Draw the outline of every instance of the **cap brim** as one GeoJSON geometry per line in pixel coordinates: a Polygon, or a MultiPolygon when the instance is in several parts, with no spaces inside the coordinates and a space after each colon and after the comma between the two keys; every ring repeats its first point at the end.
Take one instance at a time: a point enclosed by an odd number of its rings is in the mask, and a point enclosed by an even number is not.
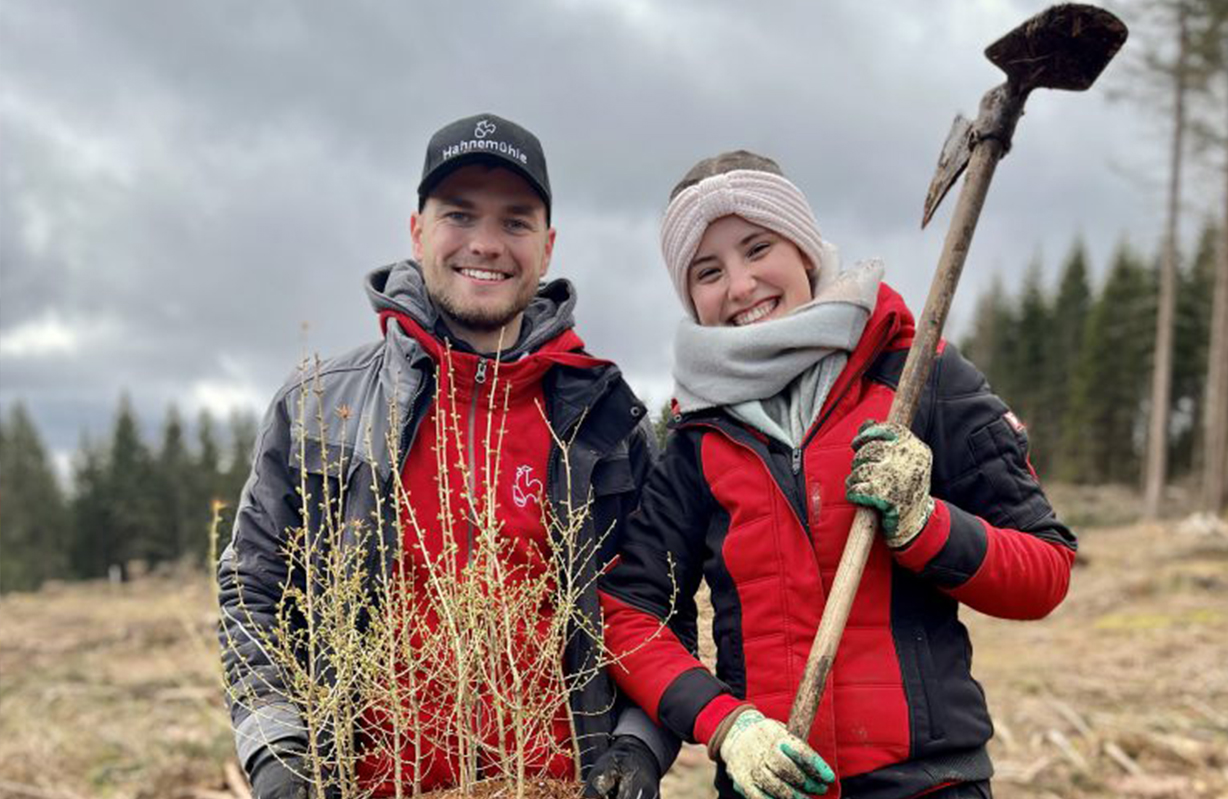
{"type": "Polygon", "coordinates": [[[482,164],[507,169],[519,175],[539,196],[545,205],[548,218],[550,214],[551,202],[549,195],[536,179],[515,160],[494,153],[474,152],[455,156],[442,163],[422,179],[417,189],[420,204],[424,202],[434,188],[454,171],[462,167],[474,164],[482,164]]]}

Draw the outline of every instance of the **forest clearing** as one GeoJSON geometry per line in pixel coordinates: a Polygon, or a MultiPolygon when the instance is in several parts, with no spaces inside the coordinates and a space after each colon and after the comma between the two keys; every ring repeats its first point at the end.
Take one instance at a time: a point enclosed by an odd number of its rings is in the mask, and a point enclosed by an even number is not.
{"type": "MultiPolygon", "coordinates": [[[[1156,524],[1116,524],[1080,527],[1081,547],[1069,598],[1049,619],[1025,623],[995,620],[964,610],[975,648],[973,671],[987,691],[997,730],[992,746],[997,769],[995,796],[1046,799],[1228,797],[1228,538],[1221,522],[1192,519],[1156,524]]],[[[161,574],[114,586],[103,583],[50,584],[38,593],[5,595],[0,601],[0,797],[41,799],[104,798],[215,799],[242,795],[229,724],[222,705],[211,582],[202,574],[161,574]]],[[[701,748],[687,747],[664,782],[665,799],[711,796],[710,765],[701,748]]],[[[1138,500],[1123,490],[1094,496],[1055,491],[1055,499],[1070,517],[1119,513],[1138,500]]]]}

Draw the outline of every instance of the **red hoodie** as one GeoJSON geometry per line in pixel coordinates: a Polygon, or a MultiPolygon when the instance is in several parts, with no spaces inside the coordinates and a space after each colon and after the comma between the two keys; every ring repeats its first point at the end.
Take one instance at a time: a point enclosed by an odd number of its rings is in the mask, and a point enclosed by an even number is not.
{"type": "MultiPolygon", "coordinates": [[[[570,724],[559,665],[533,655],[552,622],[551,548],[544,491],[554,441],[546,419],[542,378],[555,364],[588,367],[606,363],[581,353],[582,339],[570,329],[510,363],[451,349],[408,316],[389,311],[380,314],[382,325],[393,319],[428,352],[437,365],[435,394],[399,471],[404,492],[398,491],[403,550],[400,588],[404,591],[405,619],[413,651],[444,652],[444,662],[412,670],[404,657],[398,667],[403,685],[416,691],[415,707],[406,702],[400,762],[405,786],[411,785],[417,767],[422,791],[456,785],[459,748],[456,738],[458,703],[456,677],[434,679],[427,671],[456,666],[486,670],[481,683],[507,689],[509,697],[498,703],[487,693],[464,702],[474,717],[464,728],[478,728],[481,746],[492,752],[514,750],[517,744],[495,710],[516,697],[557,706],[550,728],[535,729],[525,745],[528,770],[559,778],[574,779],[570,724]],[[478,580],[482,591],[514,580],[538,584],[536,616],[521,618],[516,641],[505,652],[489,651],[480,663],[469,659],[475,652],[451,652],[446,646],[422,645],[425,637],[446,632],[451,620],[440,621],[438,604],[428,599],[439,592],[459,590],[466,580],[478,580]],[[498,553],[498,577],[482,577],[483,564],[473,562],[493,546],[498,553]],[[483,547],[478,539],[485,531],[494,543],[483,547]],[[514,672],[522,683],[511,685],[514,672]]],[[[393,767],[390,757],[370,754],[359,764],[360,779],[379,796],[394,792],[393,767]]],[[[388,708],[376,708],[366,716],[376,735],[392,735],[388,708]]],[[[490,757],[477,752],[478,770],[490,757]]],[[[385,752],[395,747],[385,744],[374,748],[385,752]]]]}

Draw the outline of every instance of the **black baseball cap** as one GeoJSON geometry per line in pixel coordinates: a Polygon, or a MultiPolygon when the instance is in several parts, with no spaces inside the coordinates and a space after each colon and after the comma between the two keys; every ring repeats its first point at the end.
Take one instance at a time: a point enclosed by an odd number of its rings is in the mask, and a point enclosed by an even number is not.
{"type": "Polygon", "coordinates": [[[515,123],[496,115],[487,113],[459,119],[439,129],[431,138],[428,144],[422,176],[418,189],[420,211],[433,188],[455,169],[471,163],[482,162],[510,169],[523,177],[544,201],[548,221],[551,209],[551,193],[545,157],[539,141],[535,135],[515,123]]]}

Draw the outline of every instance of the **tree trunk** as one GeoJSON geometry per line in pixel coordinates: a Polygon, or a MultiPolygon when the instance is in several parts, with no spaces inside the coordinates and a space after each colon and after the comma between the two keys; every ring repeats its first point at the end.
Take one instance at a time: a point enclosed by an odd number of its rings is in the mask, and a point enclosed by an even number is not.
{"type": "MultiPolygon", "coordinates": [[[[1217,267],[1214,286],[1210,341],[1204,407],[1204,449],[1201,501],[1202,510],[1217,514],[1224,505],[1225,493],[1225,471],[1228,466],[1228,141],[1225,146],[1225,172],[1224,215],[1221,225],[1217,267]]],[[[1224,73],[1226,88],[1228,88],[1228,68],[1224,73]]]]}
{"type": "Polygon", "coordinates": [[[1177,232],[1181,179],[1181,168],[1185,129],[1186,62],[1188,53],[1188,39],[1186,13],[1181,7],[1178,11],[1179,47],[1174,73],[1174,128],[1171,153],[1167,225],[1160,273],[1151,399],[1151,410],[1144,478],[1144,518],[1155,519],[1159,516],[1163,489],[1166,482],[1169,415],[1172,372],[1172,348],[1177,260],[1177,232]]]}

